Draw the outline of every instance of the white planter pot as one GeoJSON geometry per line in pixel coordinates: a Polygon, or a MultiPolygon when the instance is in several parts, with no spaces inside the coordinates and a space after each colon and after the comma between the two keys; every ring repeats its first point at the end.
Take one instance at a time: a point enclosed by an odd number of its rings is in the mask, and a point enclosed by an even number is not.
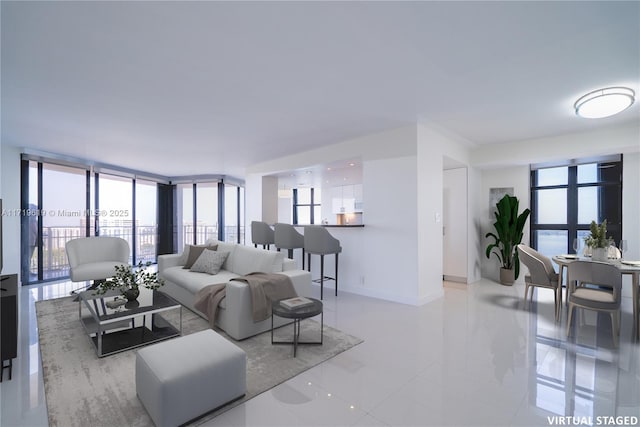
{"type": "Polygon", "coordinates": [[[608,260],[608,248],[593,248],[592,253],[592,260],[597,261],[603,262],[607,262],[608,260]]]}
{"type": "Polygon", "coordinates": [[[509,286],[513,285],[515,281],[515,271],[514,269],[510,269],[500,268],[500,282],[502,285],[509,286]]]}

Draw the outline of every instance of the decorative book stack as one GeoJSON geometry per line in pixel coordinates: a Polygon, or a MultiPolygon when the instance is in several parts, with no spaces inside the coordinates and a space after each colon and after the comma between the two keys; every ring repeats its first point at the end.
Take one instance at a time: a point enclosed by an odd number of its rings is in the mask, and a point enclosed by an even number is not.
{"type": "Polygon", "coordinates": [[[291,309],[295,309],[315,304],[313,301],[307,298],[298,296],[298,297],[291,298],[280,301],[280,305],[286,308],[291,309]]]}

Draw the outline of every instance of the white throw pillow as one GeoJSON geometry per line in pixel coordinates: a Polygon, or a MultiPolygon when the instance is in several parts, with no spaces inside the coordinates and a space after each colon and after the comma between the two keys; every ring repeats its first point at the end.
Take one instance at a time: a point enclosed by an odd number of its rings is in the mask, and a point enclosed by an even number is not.
{"type": "Polygon", "coordinates": [[[186,263],[188,259],[189,250],[190,246],[189,244],[185,244],[184,248],[180,256],[179,265],[180,265],[184,266],[186,263]]]}
{"type": "Polygon", "coordinates": [[[213,275],[217,274],[220,270],[224,262],[227,258],[229,254],[228,252],[221,252],[213,250],[208,249],[204,249],[202,253],[194,263],[190,269],[190,271],[207,273],[213,275]]]}

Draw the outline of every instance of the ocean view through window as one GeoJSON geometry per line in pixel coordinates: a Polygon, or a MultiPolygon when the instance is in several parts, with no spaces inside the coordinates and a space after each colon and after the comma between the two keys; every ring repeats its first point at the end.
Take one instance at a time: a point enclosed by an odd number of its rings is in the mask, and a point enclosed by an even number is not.
{"type": "Polygon", "coordinates": [[[589,226],[591,221],[601,222],[607,218],[609,234],[618,245],[622,235],[622,160],[620,155],[615,157],[575,164],[563,166],[532,168],[531,175],[531,245],[540,252],[550,257],[554,255],[573,252],[573,239],[578,239],[578,253],[582,253],[584,246],[584,239],[589,233],[589,226]]]}

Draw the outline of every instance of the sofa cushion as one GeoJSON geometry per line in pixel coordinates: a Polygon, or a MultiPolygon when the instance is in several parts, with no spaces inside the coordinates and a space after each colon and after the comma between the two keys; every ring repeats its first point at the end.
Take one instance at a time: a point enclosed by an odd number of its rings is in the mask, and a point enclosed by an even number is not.
{"type": "Polygon", "coordinates": [[[228,252],[229,254],[226,260],[222,266],[222,270],[234,271],[231,267],[233,263],[233,259],[235,255],[235,249],[239,245],[232,243],[217,241],[216,240],[217,250],[221,252],[228,252]]]}
{"type": "Polygon", "coordinates": [[[221,269],[221,267],[227,258],[229,254],[228,252],[223,252],[205,249],[202,253],[194,263],[190,269],[190,271],[195,272],[200,272],[207,273],[213,275],[217,274],[221,269]]]}
{"type": "Polygon", "coordinates": [[[184,263],[184,269],[190,269],[195,262],[200,256],[205,249],[217,250],[217,245],[210,245],[204,244],[206,245],[191,245],[185,246],[185,252],[187,252],[187,257],[184,263]]]}
{"type": "MultiPolygon", "coordinates": [[[[234,253],[230,271],[240,275],[245,275],[254,272],[263,272],[268,273],[273,272],[278,263],[278,255],[281,255],[283,260],[284,253],[253,248],[248,246],[237,245],[234,253]]],[[[282,269],[282,259],[280,262],[280,272],[282,269]]]]}
{"type": "Polygon", "coordinates": [[[184,269],[180,266],[170,267],[163,271],[163,278],[184,288],[194,295],[204,287],[208,285],[226,283],[233,278],[239,277],[238,275],[222,269],[217,275],[211,275],[206,273],[194,272],[184,269]]]}

